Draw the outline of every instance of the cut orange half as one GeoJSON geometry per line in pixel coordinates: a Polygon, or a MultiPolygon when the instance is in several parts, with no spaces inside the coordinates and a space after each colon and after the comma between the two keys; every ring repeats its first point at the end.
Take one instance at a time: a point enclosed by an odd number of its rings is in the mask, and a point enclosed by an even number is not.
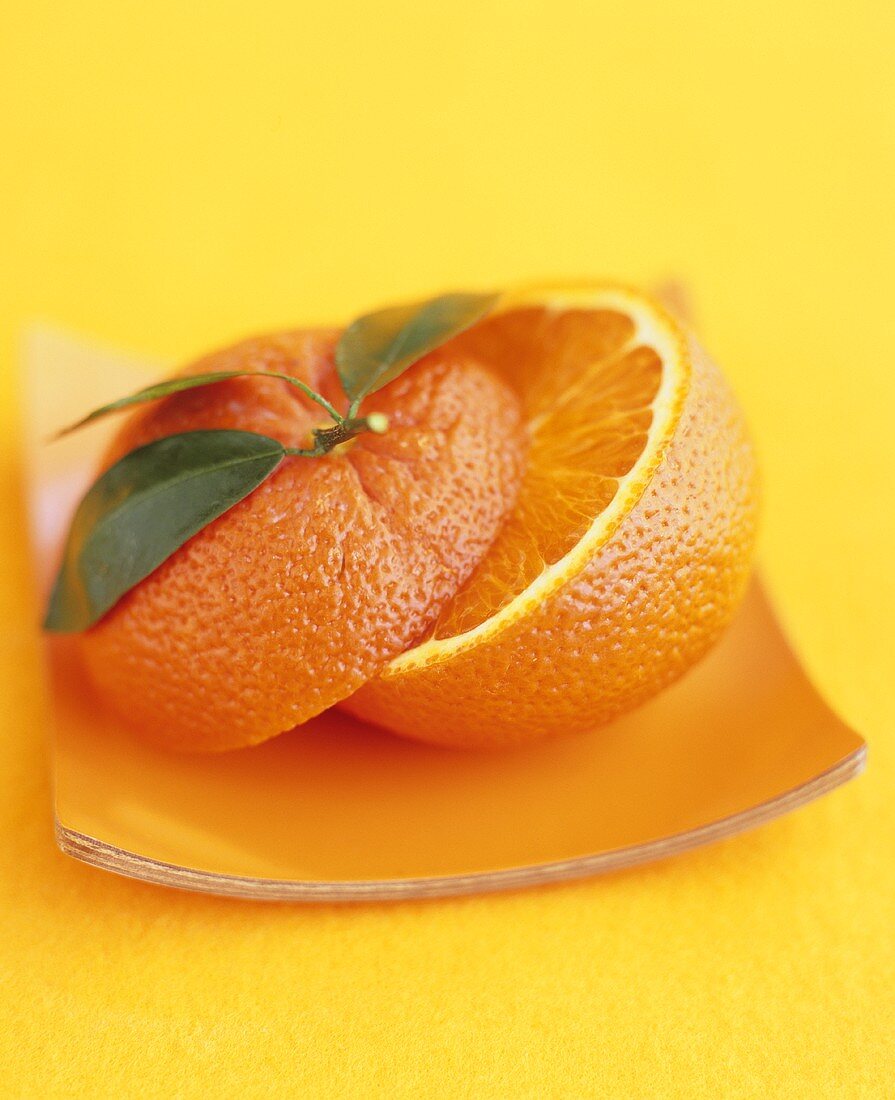
{"type": "Polygon", "coordinates": [[[429,637],[391,662],[382,673],[343,704],[355,714],[407,736],[447,745],[503,745],[592,728],[642,701],[686,671],[714,642],[730,619],[745,588],[754,543],[757,493],[754,456],[741,412],[720,373],[695,342],[657,302],[619,286],[532,287],[505,295],[494,314],[449,345],[500,374],[520,396],[529,437],[528,465],[516,507],[477,569],[442,613],[429,637]]]}

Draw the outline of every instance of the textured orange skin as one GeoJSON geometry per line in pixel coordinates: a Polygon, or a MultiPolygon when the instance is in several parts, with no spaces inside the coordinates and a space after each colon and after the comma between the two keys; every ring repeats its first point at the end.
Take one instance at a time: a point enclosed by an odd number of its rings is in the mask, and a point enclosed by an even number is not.
{"type": "MultiPolygon", "coordinates": [[[[174,749],[217,752],[260,742],[307,720],[349,694],[422,636],[482,556],[515,498],[525,455],[516,396],[485,368],[435,352],[372,398],[367,407],[388,414],[391,426],[385,436],[361,435],[342,453],[319,458],[287,457],[265,483],[199,533],[128,594],[81,639],[89,675],[105,702],[143,736],[174,749]]],[[[107,465],[136,446],[172,433],[203,428],[239,428],[269,435],[291,446],[309,446],[308,429],[327,420],[326,414],[282,380],[253,378],[234,380],[171,397],[146,408],[125,423],[106,459],[107,465]]],[[[260,338],[210,356],[183,373],[236,369],[275,370],[296,376],[345,407],[332,364],[336,332],[311,332],[260,338]]]]}
{"type": "Polygon", "coordinates": [[[740,410],[719,370],[692,340],[693,376],[677,428],[664,460],[636,505],[581,572],[536,608],[492,638],[443,662],[373,680],[342,705],[358,716],[411,738],[446,746],[493,747],[524,743],[549,736],[588,731],[642,702],[681,676],[712,646],[730,620],[745,590],[755,540],[758,496],[755,455],[740,410]]]}

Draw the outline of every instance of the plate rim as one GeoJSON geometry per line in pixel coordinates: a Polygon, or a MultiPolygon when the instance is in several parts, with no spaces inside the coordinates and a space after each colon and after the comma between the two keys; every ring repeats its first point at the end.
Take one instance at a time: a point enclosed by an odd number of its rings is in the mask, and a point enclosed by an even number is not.
{"type": "Polygon", "coordinates": [[[491,893],[543,884],[566,882],[665,859],[750,830],[805,805],[862,774],[866,766],[868,747],[864,742],[832,766],[771,799],[689,830],[632,845],[566,859],[479,872],[400,879],[364,880],[304,880],[272,879],[201,870],[142,856],[67,827],[54,815],[56,844],[63,853],[89,865],[135,880],[196,893],[248,900],[314,902],[320,903],[411,900],[491,893]]]}

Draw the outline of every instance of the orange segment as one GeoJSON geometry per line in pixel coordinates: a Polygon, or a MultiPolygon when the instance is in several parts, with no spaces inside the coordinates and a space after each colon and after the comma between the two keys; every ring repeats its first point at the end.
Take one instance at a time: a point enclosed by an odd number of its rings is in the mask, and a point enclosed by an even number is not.
{"type": "Polygon", "coordinates": [[[629,316],[618,311],[573,309],[555,312],[543,307],[512,310],[491,318],[454,343],[464,353],[485,362],[517,386],[526,416],[529,439],[529,460],[516,508],[472,578],[442,615],[433,636],[446,639],[475,627],[514,599],[546,569],[571,551],[617,494],[622,478],[629,474],[645,448],[662,377],[662,361],[656,350],[645,342],[629,316]]]}
{"type": "Polygon", "coordinates": [[[524,411],[530,444],[528,465],[517,504],[497,538],[468,581],[443,610],[429,639],[398,657],[344,704],[353,713],[410,737],[446,745],[506,745],[561,733],[588,730],[649,697],[686,671],[712,645],[731,618],[745,589],[755,537],[757,489],[754,457],[741,412],[717,368],[657,303],[622,287],[536,288],[506,296],[496,316],[460,337],[454,344],[496,371],[515,388],[524,411]]]}
{"type": "Polygon", "coordinates": [[[468,582],[441,615],[429,642],[397,658],[388,674],[441,659],[485,634],[494,632],[562,584],[588,561],[602,537],[607,537],[643,491],[673,434],[690,382],[690,362],[682,333],[662,308],[622,288],[534,289],[507,294],[496,315],[451,343],[450,351],[476,358],[506,380],[519,396],[529,440],[529,455],[520,495],[500,534],[468,582]]]}

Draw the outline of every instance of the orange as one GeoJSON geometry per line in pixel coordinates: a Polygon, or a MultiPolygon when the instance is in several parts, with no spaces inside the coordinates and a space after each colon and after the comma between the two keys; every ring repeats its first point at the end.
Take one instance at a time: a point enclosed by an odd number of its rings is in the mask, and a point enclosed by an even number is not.
{"type": "MultiPolygon", "coordinates": [[[[323,458],[290,457],[255,491],[191,539],[83,635],[81,647],[88,672],[103,700],[146,737],[176,749],[218,751],[260,742],[305,721],[352,692],[431,629],[435,619],[484,554],[514,500],[521,476],[525,443],[517,400],[508,385],[459,351],[435,351],[369,400],[370,409],[386,413],[391,425],[385,436],[366,434],[323,458]]],[[[321,412],[293,387],[277,379],[244,378],[185,392],[146,407],[125,423],[106,459],[108,464],[135,447],[172,433],[197,429],[238,428],[270,435],[288,446],[307,447],[310,428],[321,424],[321,412]]],[[[296,375],[345,410],[332,359],[338,332],[289,333],[256,339],[210,356],[185,371],[266,370],[296,375]]]]}
{"type": "Polygon", "coordinates": [[[698,345],[656,302],[621,287],[537,288],[508,295],[494,315],[455,340],[448,350],[477,359],[508,380],[520,397],[530,439],[527,469],[515,509],[472,576],[442,613],[428,639],[395,659],[344,704],[352,713],[412,738],[449,746],[498,746],[591,729],[646,699],[684,673],[709,649],[732,617],[746,586],[756,530],[757,486],[754,455],[741,411],[717,368],[698,345]]]}

